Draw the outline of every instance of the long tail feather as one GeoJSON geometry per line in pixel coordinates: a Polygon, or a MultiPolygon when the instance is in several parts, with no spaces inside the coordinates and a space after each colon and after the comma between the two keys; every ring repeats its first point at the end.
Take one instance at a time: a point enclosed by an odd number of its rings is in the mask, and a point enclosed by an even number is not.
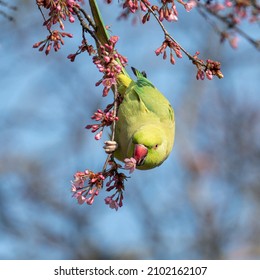
{"type": "Polygon", "coordinates": [[[92,14],[96,27],[96,35],[101,44],[103,45],[107,43],[110,37],[104,24],[102,18],[101,14],[97,5],[96,0],[89,0],[89,2],[92,14]]]}
{"type": "MultiPolygon", "coordinates": [[[[102,19],[102,17],[97,4],[96,0],[89,0],[89,6],[90,4],[91,11],[95,24],[95,29],[96,27],[95,33],[97,37],[97,38],[102,45],[109,43],[109,39],[110,37],[102,19]]],[[[129,77],[128,73],[127,72],[123,66],[122,68],[122,74],[123,74],[128,77],[129,77]]],[[[129,84],[129,80],[124,82],[128,82],[129,84]]],[[[121,64],[119,60],[117,61],[121,64]]],[[[99,47],[98,45],[97,47],[99,47]]]]}

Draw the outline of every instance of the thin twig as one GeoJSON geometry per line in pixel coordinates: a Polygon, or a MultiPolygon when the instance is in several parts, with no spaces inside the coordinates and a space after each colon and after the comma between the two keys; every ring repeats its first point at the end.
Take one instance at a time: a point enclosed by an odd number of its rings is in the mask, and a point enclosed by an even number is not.
{"type": "MultiPolygon", "coordinates": [[[[38,8],[39,9],[44,21],[44,23],[47,21],[43,12],[40,6],[37,4],[38,8]]],[[[52,32],[48,26],[46,24],[46,27],[50,34],[52,34],[52,32]]]]}
{"type": "Polygon", "coordinates": [[[172,41],[177,44],[186,56],[196,64],[200,64],[201,66],[206,67],[205,63],[195,58],[182,47],[168,32],[164,26],[155,12],[145,1],[141,0],[144,5],[146,6],[150,13],[152,13],[152,14],[157,21],[163,32],[165,36],[165,38],[169,38],[172,41]]]}
{"type": "Polygon", "coordinates": [[[255,47],[256,47],[256,49],[260,50],[260,41],[255,40],[252,38],[245,32],[232,22],[225,16],[223,14],[223,16],[213,11],[205,5],[198,2],[197,1],[197,5],[198,9],[204,9],[205,11],[213,16],[224,23],[225,23],[228,28],[232,28],[234,30],[243,37],[255,47]]]}
{"type": "Polygon", "coordinates": [[[98,46],[102,45],[101,44],[97,37],[95,33],[95,27],[96,28],[92,20],[88,14],[82,9],[79,9],[75,7],[73,9],[84,31],[90,34],[91,36],[95,41],[98,46]],[[85,21],[81,14],[81,12],[83,13],[84,17],[88,20],[89,24],[85,21]],[[94,30],[91,30],[90,26],[94,29],[94,30]]]}
{"type": "Polygon", "coordinates": [[[2,1],[0,0],[0,6],[2,6],[8,8],[8,9],[16,11],[17,9],[17,7],[12,5],[11,5],[5,1],[2,1]]]}
{"type": "Polygon", "coordinates": [[[89,24],[94,28],[92,29],[96,29],[96,26],[94,22],[91,17],[87,14],[85,10],[81,8],[79,8],[79,9],[87,20],[88,20],[89,24]]]}
{"type": "Polygon", "coordinates": [[[114,119],[112,124],[112,128],[111,141],[114,141],[115,135],[116,120],[115,120],[117,116],[118,104],[118,95],[117,84],[115,84],[114,87],[114,106],[113,119],[114,119]]]}
{"type": "Polygon", "coordinates": [[[211,25],[215,32],[219,34],[220,35],[224,34],[223,33],[218,27],[218,26],[215,21],[214,21],[210,18],[208,16],[202,9],[197,9],[198,13],[211,25]]]}

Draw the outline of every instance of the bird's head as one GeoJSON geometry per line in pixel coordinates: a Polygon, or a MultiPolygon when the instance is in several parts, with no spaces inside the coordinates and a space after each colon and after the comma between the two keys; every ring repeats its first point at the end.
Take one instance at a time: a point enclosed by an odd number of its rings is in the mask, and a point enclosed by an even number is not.
{"type": "Polygon", "coordinates": [[[132,140],[132,157],[135,158],[137,167],[135,168],[144,170],[153,168],[158,166],[166,159],[168,155],[167,150],[167,142],[161,129],[151,125],[147,126],[148,125],[141,127],[138,131],[134,133],[132,140]]]}

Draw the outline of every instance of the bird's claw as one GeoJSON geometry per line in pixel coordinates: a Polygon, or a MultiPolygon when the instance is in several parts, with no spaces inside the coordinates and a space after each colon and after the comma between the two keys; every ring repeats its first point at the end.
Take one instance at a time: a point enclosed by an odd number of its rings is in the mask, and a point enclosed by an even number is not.
{"type": "Polygon", "coordinates": [[[106,153],[109,154],[113,153],[118,147],[118,145],[116,141],[105,141],[104,143],[105,145],[103,147],[106,153]]]}

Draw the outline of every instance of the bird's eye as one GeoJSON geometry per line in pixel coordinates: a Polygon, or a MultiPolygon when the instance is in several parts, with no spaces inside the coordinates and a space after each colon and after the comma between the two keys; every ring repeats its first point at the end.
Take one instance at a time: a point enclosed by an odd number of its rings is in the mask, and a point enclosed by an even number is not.
{"type": "Polygon", "coordinates": [[[159,145],[157,143],[154,147],[154,149],[157,149],[159,145]]]}

